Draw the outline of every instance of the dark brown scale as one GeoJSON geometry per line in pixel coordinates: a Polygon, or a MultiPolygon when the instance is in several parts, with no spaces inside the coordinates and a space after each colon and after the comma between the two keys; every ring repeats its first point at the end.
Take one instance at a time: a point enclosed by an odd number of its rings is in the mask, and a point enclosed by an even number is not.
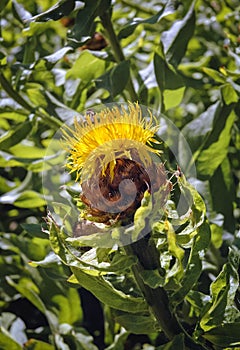
{"type": "Polygon", "coordinates": [[[113,180],[111,179],[110,172],[110,167],[108,164],[104,176],[100,171],[82,184],[82,191],[81,200],[87,206],[86,210],[87,216],[92,216],[96,222],[100,222],[109,225],[116,221],[120,221],[124,224],[128,224],[132,222],[136,210],[140,207],[145,191],[148,191],[152,193],[157,192],[162,186],[162,191],[160,197],[157,201],[160,206],[164,205],[171,190],[171,186],[166,178],[164,167],[162,164],[153,164],[145,170],[139,162],[123,158],[117,158],[114,170],[113,180]]]}

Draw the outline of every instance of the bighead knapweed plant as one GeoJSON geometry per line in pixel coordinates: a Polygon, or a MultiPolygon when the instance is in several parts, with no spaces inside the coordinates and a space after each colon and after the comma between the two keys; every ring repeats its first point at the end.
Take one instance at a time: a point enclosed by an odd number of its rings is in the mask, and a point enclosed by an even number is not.
{"type": "Polygon", "coordinates": [[[69,278],[69,282],[79,284],[89,290],[104,304],[109,306],[112,310],[114,321],[130,332],[164,334],[163,343],[169,341],[184,344],[191,349],[208,347],[204,329],[198,321],[200,314],[204,315],[204,303],[207,308],[207,300],[195,289],[201,272],[202,260],[210,239],[210,230],[205,218],[205,205],[200,195],[186,180],[180,168],[168,169],[168,161],[165,157],[165,149],[169,146],[164,144],[156,117],[145,107],[130,103],[126,106],[117,105],[95,111],[88,111],[81,120],[76,118],[73,126],[64,126],[50,148],[46,161],[48,168],[52,153],[61,147],[62,151],[59,162],[62,173],[57,181],[56,164],[51,167],[52,175],[44,180],[46,195],[51,195],[51,183],[63,180],[60,192],[49,205],[50,211],[47,219],[52,247],[63,263],[69,266],[73,274],[69,278]]]}

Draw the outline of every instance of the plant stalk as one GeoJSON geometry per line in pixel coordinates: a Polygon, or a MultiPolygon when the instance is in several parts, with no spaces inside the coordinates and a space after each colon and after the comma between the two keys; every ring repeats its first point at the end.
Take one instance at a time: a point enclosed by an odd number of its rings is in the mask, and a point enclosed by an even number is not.
{"type": "Polygon", "coordinates": [[[141,276],[141,272],[144,270],[154,270],[158,269],[160,274],[162,274],[162,270],[160,265],[159,254],[157,249],[154,243],[151,239],[151,237],[147,236],[132,244],[124,247],[127,254],[134,255],[138,257],[138,263],[132,266],[132,270],[135,280],[145,299],[157,321],[161,329],[165,334],[167,338],[171,340],[176,334],[182,333],[182,329],[175,316],[171,311],[170,308],[168,296],[166,292],[163,287],[159,286],[156,288],[151,287],[145,283],[141,276]]]}
{"type": "MultiPolygon", "coordinates": [[[[102,15],[100,16],[101,22],[107,33],[108,39],[111,47],[113,51],[113,53],[117,63],[119,63],[125,61],[126,59],[123,52],[122,48],[117,37],[112,24],[111,17],[109,11],[107,11],[102,15]]],[[[138,97],[133,84],[131,77],[130,76],[128,83],[127,82],[126,88],[129,94],[132,101],[133,102],[138,100],[138,97]]]]}

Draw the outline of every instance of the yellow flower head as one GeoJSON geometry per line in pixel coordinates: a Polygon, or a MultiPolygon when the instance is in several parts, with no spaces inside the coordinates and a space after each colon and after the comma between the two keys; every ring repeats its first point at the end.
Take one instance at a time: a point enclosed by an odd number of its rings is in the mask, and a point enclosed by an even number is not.
{"type": "Polygon", "coordinates": [[[139,161],[145,166],[151,162],[151,152],[159,154],[159,150],[152,148],[152,143],[158,143],[154,137],[158,127],[153,125],[153,118],[151,114],[149,120],[145,119],[142,115],[141,109],[139,105],[130,103],[128,111],[123,107],[119,108],[115,107],[111,109],[107,108],[91,116],[86,114],[84,122],[80,122],[75,119],[74,124],[74,130],[68,128],[64,131],[65,147],[70,153],[67,166],[71,172],[76,172],[76,181],[79,180],[83,181],[95,174],[99,172],[100,166],[103,176],[108,165],[110,167],[110,174],[113,178],[115,164],[117,158],[123,158],[132,159],[133,155],[137,152],[139,161]]]}

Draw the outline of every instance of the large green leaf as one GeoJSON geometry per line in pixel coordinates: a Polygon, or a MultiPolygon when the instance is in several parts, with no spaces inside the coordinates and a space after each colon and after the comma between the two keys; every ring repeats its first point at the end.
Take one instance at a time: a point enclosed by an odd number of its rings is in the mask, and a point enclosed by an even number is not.
{"type": "Polygon", "coordinates": [[[168,31],[163,32],[161,36],[161,41],[163,45],[163,50],[168,62],[174,66],[178,66],[184,55],[187,48],[188,43],[194,32],[195,22],[195,14],[194,9],[195,1],[193,1],[185,17],[181,20],[175,22],[168,31]]]}
{"type": "Polygon", "coordinates": [[[236,116],[234,112],[231,112],[228,117],[224,128],[219,135],[218,139],[210,144],[208,148],[202,150],[198,156],[196,162],[197,168],[199,175],[205,177],[209,177],[213,175],[215,171],[218,167],[224,160],[228,153],[228,148],[231,138],[231,131],[233,124],[236,119],[236,116]]]}
{"type": "Polygon", "coordinates": [[[129,79],[130,75],[130,65],[129,61],[123,61],[112,68],[103,75],[99,77],[95,80],[97,89],[102,88],[103,88],[109,91],[111,99],[123,91],[129,79]]]}
{"type": "Polygon", "coordinates": [[[146,312],[147,310],[147,306],[143,298],[135,298],[125,294],[122,292],[114,288],[111,283],[105,280],[101,275],[97,276],[94,276],[88,273],[88,272],[72,266],[71,269],[78,281],[80,285],[92,292],[100,301],[109,306],[115,309],[129,312],[133,313],[146,312]]]}
{"type": "Polygon", "coordinates": [[[230,347],[234,349],[238,349],[240,345],[240,336],[239,332],[240,326],[240,322],[238,322],[234,323],[224,324],[217,327],[212,328],[210,331],[204,333],[203,336],[205,338],[210,342],[216,346],[222,349],[223,348],[228,348],[230,347]]]}
{"type": "Polygon", "coordinates": [[[128,331],[129,331],[135,334],[145,334],[152,333],[156,330],[157,326],[156,322],[152,316],[148,315],[141,315],[127,313],[115,312],[114,315],[115,320],[128,331]]]}
{"type": "Polygon", "coordinates": [[[182,79],[177,73],[173,66],[167,62],[162,51],[163,50],[158,50],[156,54],[155,52],[154,59],[154,69],[157,82],[160,89],[162,91],[167,90],[165,89],[174,90],[183,87],[183,83],[182,79]]]}
{"type": "MultiPolygon", "coordinates": [[[[233,247],[233,249],[230,249],[229,256],[229,261],[223,266],[222,270],[215,280],[211,285],[211,292],[212,300],[205,309],[201,320],[200,325],[203,330],[207,332],[217,326],[220,326],[224,320],[227,314],[229,308],[232,309],[235,297],[235,295],[239,285],[239,281],[238,270],[240,263],[240,255],[238,250],[233,247]]],[[[235,316],[233,312],[233,315],[230,313],[230,318],[235,316]]],[[[233,322],[234,320],[229,319],[229,322],[233,322]]]]}

